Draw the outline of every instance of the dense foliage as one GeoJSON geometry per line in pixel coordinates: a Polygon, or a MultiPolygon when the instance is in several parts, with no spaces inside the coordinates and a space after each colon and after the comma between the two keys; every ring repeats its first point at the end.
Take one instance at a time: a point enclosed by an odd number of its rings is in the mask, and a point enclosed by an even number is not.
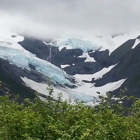
{"type": "Polygon", "coordinates": [[[57,102],[47,99],[47,102],[43,102],[37,98],[32,102],[27,99],[22,103],[19,103],[18,100],[19,99],[9,100],[9,96],[0,97],[0,140],[140,140],[140,99],[135,100],[133,106],[129,109],[122,106],[120,100],[114,101],[118,103],[111,103],[111,101],[105,102],[105,98],[102,97],[101,104],[95,107],[86,106],[81,103],[76,103],[75,105],[71,105],[67,102],[61,102],[61,97],[59,97],[57,102]]]}

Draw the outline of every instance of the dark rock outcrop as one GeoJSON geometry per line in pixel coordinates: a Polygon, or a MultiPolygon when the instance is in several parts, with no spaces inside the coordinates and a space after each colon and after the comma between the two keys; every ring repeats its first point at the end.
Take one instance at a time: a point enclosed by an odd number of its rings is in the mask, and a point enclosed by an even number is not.
{"type": "Polygon", "coordinates": [[[37,82],[39,82],[46,81],[45,77],[35,71],[31,70],[31,71],[26,70],[11,64],[7,61],[2,59],[0,59],[0,81],[1,81],[10,86],[11,90],[16,94],[20,94],[22,97],[27,98],[27,97],[30,98],[34,98],[35,96],[34,91],[35,93],[35,91],[31,89],[24,85],[24,83],[21,78],[22,77],[26,77],[37,82]]]}
{"type": "Polygon", "coordinates": [[[69,66],[63,69],[67,72],[67,73],[71,75],[80,74],[92,74],[96,72],[101,70],[103,67],[100,63],[96,62],[83,62],[81,63],[77,63],[73,65],[69,66]]]}
{"type": "MultiPolygon", "coordinates": [[[[63,48],[63,49],[59,51],[59,50],[57,47],[44,44],[43,41],[33,39],[25,38],[23,42],[19,42],[20,45],[27,50],[34,54],[38,57],[45,60],[50,62],[55,65],[61,68],[61,65],[71,65],[68,67],[64,68],[64,69],[67,73],[71,75],[78,74],[89,74],[94,73],[100,70],[106,65],[104,61],[103,57],[108,55],[108,51],[102,52],[103,56],[96,58],[102,61],[92,62],[83,62],[87,59],[85,58],[83,58],[77,57],[83,54],[83,51],[79,49],[69,49],[63,48]]],[[[88,54],[92,57],[96,57],[98,55],[94,56],[91,56],[94,54],[88,54]]]]}
{"type": "Polygon", "coordinates": [[[101,64],[102,66],[107,67],[111,65],[111,62],[109,56],[109,50],[101,51],[99,50],[91,53],[89,53],[89,56],[94,58],[97,62],[101,64]]]}

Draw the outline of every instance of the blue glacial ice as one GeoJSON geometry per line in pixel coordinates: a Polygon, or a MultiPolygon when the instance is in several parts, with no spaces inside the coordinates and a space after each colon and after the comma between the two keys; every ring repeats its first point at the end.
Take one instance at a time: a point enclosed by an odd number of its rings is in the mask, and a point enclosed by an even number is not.
{"type": "Polygon", "coordinates": [[[77,93],[72,92],[68,92],[69,95],[71,99],[73,99],[79,102],[87,103],[90,102],[98,101],[99,99],[96,97],[84,94],[85,93],[79,93],[75,92],[77,93]]]}
{"type": "Polygon", "coordinates": [[[31,70],[29,66],[29,64],[33,65],[36,69],[37,71],[50,78],[54,83],[58,83],[62,85],[66,84],[71,85],[73,85],[72,84],[69,79],[71,77],[59,68],[44,60],[38,58],[33,54],[25,50],[10,48],[11,47],[0,46],[0,58],[4,59],[9,61],[10,63],[22,68],[22,69],[26,69],[31,70]]]}
{"type": "Polygon", "coordinates": [[[63,47],[62,46],[67,48],[67,46],[71,46],[71,48],[76,49],[80,49],[84,51],[82,52],[87,52],[91,50],[96,51],[94,50],[99,50],[101,47],[87,41],[84,41],[80,39],[76,38],[70,38],[64,41],[60,41],[56,42],[55,46],[59,47],[63,47]]]}

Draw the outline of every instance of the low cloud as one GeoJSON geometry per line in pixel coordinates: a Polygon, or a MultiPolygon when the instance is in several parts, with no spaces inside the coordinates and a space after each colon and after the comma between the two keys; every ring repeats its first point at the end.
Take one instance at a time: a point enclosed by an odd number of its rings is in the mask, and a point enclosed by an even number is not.
{"type": "Polygon", "coordinates": [[[125,0],[121,1],[117,0],[72,0],[68,1],[64,0],[12,0],[0,0],[0,28],[7,28],[21,34],[26,34],[26,35],[43,39],[60,37],[67,36],[76,36],[81,37],[110,35],[133,31],[140,30],[140,19],[139,21],[140,13],[139,9],[140,5],[140,1],[136,0],[125,0]]]}

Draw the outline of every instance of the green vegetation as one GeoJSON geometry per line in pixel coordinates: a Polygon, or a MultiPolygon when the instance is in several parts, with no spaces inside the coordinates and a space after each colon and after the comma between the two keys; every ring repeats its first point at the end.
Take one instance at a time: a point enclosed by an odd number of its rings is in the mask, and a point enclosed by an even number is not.
{"type": "Polygon", "coordinates": [[[26,98],[23,103],[19,103],[18,99],[10,100],[8,95],[6,96],[0,97],[0,140],[140,140],[140,99],[133,99],[134,103],[131,108],[126,108],[119,102],[125,98],[121,98],[113,101],[110,97],[106,98],[101,97],[101,104],[95,107],[86,106],[81,103],[75,103],[75,105],[71,105],[67,102],[62,102],[60,97],[62,96],[58,97],[58,102],[50,100],[50,97],[47,97],[46,102],[41,101],[39,98],[35,98],[33,102],[31,102],[26,98]]]}

